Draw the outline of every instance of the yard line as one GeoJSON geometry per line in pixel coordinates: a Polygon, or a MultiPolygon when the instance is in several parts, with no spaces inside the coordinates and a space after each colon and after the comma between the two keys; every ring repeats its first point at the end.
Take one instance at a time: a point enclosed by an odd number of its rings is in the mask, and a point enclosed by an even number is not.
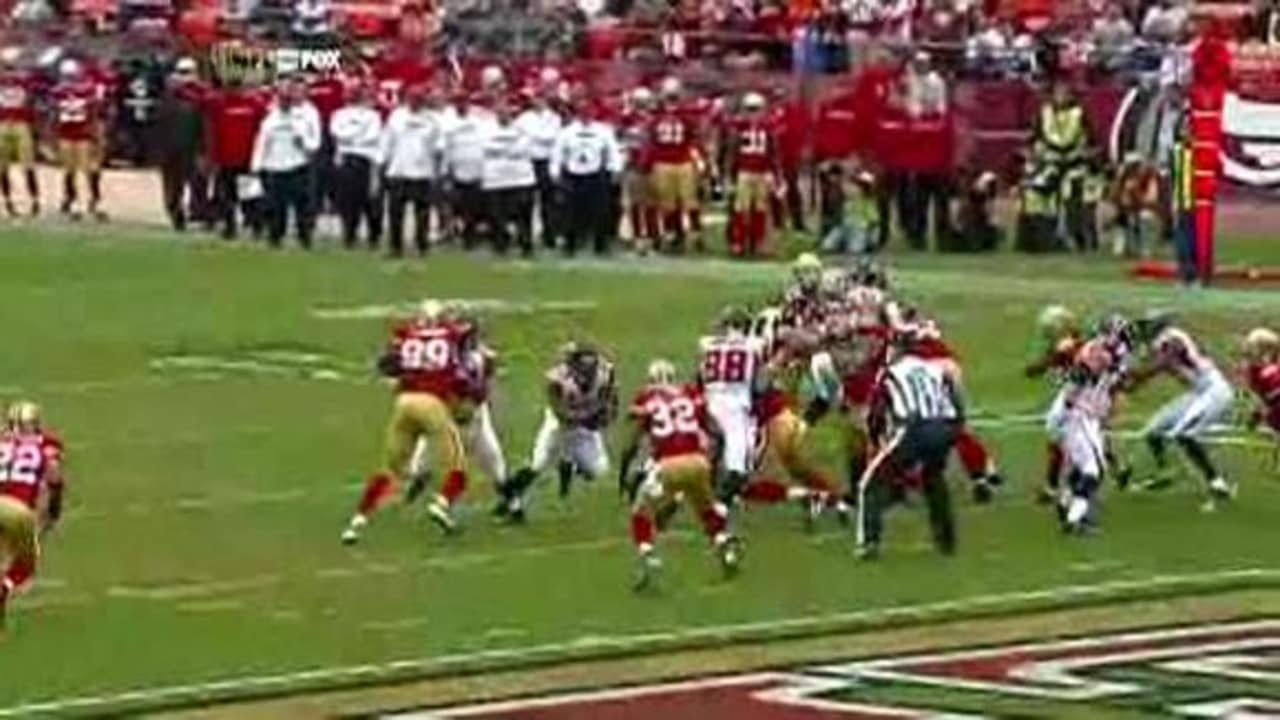
{"type": "Polygon", "coordinates": [[[1043,611],[1080,604],[1124,601],[1179,593],[1239,587],[1271,587],[1280,582],[1280,570],[1247,568],[1229,571],[1178,575],[1156,575],[1141,579],[1043,588],[1007,593],[978,595],[946,601],[863,611],[802,616],[768,621],[685,628],[639,634],[583,637],[565,642],[471,652],[360,665],[322,668],[280,674],[243,676],[212,682],[140,689],[113,694],[75,697],[23,704],[0,709],[0,718],[79,713],[122,714],[227,701],[238,698],[262,697],[431,677],[534,666],[540,664],[668,652],[689,648],[751,642],[762,642],[859,630],[874,626],[890,626],[1014,612],[1043,611]]]}

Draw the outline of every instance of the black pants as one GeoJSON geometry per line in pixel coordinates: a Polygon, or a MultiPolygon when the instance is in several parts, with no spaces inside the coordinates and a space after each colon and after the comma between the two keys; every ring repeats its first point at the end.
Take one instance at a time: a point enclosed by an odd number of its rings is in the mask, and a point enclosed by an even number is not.
{"type": "Polygon", "coordinates": [[[368,232],[367,240],[370,247],[377,247],[380,242],[382,227],[381,193],[375,196],[373,192],[373,164],[368,158],[352,155],[344,155],[337,160],[334,170],[335,182],[333,192],[336,208],[340,219],[343,244],[348,247],[354,247],[361,223],[366,225],[368,232]]]}
{"type": "Polygon", "coordinates": [[[292,210],[299,244],[305,248],[310,248],[314,223],[314,215],[312,205],[312,171],[310,164],[296,169],[282,172],[263,172],[262,177],[267,224],[267,237],[272,245],[279,246],[285,234],[290,213],[292,210]]]}
{"type": "Polygon", "coordinates": [[[953,447],[958,426],[955,421],[929,420],[912,423],[894,431],[879,453],[868,464],[867,474],[860,483],[859,514],[859,543],[877,548],[883,539],[883,515],[895,496],[896,485],[902,478],[918,472],[927,504],[930,524],[935,544],[940,551],[948,554],[954,551],[956,542],[954,521],[945,472],[947,461],[953,447]]]}
{"type": "Polygon", "coordinates": [[[452,190],[452,202],[455,222],[460,233],[462,244],[465,249],[472,249],[480,239],[482,227],[487,213],[485,197],[478,182],[469,182],[455,181],[452,190]]]}
{"type": "Polygon", "coordinates": [[[243,199],[239,197],[238,179],[249,174],[248,168],[236,167],[220,167],[215,173],[214,201],[216,217],[222,224],[221,233],[224,238],[232,239],[237,236],[239,219],[242,213],[245,223],[256,238],[263,230],[262,204],[261,199],[243,199]]]}
{"type": "Polygon", "coordinates": [[[514,239],[525,256],[533,254],[532,231],[532,218],[534,187],[518,187],[485,191],[488,219],[493,249],[501,255],[508,252],[514,239]]]}
{"type": "Polygon", "coordinates": [[[878,248],[885,248],[890,240],[893,223],[893,217],[896,211],[898,225],[900,229],[904,228],[904,219],[908,206],[907,200],[908,174],[890,171],[885,173],[877,187],[876,199],[878,212],[881,221],[879,227],[878,248]]]}
{"type": "Polygon", "coordinates": [[[410,179],[388,178],[387,182],[388,222],[388,233],[391,253],[398,255],[402,254],[404,249],[403,243],[406,209],[412,203],[414,218],[414,244],[419,253],[425,253],[428,249],[429,226],[432,195],[432,181],[424,179],[410,179]]]}
{"type": "Polygon", "coordinates": [[[555,185],[550,175],[548,160],[535,160],[533,164],[536,178],[536,192],[537,214],[540,225],[543,247],[554,248],[559,237],[567,235],[569,227],[562,227],[561,216],[562,209],[559,204],[555,185]]]}
{"type": "Polygon", "coordinates": [[[931,216],[938,244],[946,244],[952,231],[951,227],[950,204],[952,192],[950,178],[944,174],[914,173],[907,177],[905,187],[900,188],[900,221],[911,249],[922,250],[928,249],[928,237],[929,223],[931,216]]]}
{"type": "Polygon", "coordinates": [[[174,228],[178,230],[184,230],[189,219],[202,217],[207,211],[205,207],[208,190],[206,178],[196,167],[193,159],[188,158],[166,160],[160,165],[163,200],[166,212],[174,228]]]}
{"type": "Polygon", "coordinates": [[[582,245],[583,241],[590,241],[595,252],[602,254],[608,251],[611,236],[610,223],[614,218],[610,181],[607,173],[598,172],[584,175],[566,175],[564,179],[565,215],[565,254],[574,254],[582,245]]]}

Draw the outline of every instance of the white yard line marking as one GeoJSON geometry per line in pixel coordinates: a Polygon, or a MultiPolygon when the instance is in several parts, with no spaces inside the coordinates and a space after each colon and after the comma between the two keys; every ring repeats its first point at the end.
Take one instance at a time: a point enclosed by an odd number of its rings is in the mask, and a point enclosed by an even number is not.
{"type": "Polygon", "coordinates": [[[0,718],[79,712],[121,712],[127,709],[208,702],[252,695],[275,694],[364,682],[448,674],[466,669],[509,667],[545,660],[579,658],[623,652],[669,651],[699,644],[795,637],[811,632],[849,631],[865,625],[938,619],[950,614],[1022,607],[1039,602],[1050,607],[1091,600],[1122,599],[1127,593],[1163,592],[1249,582],[1274,582],[1280,578],[1280,570],[1250,568],[1230,571],[1179,575],[1157,575],[1146,578],[1084,585],[1071,585],[969,597],[917,605],[714,626],[692,627],[633,635],[583,637],[567,642],[489,650],[371,664],[323,668],[280,674],[237,677],[215,682],[140,689],[114,694],[76,697],[23,704],[0,709],[0,718]]]}

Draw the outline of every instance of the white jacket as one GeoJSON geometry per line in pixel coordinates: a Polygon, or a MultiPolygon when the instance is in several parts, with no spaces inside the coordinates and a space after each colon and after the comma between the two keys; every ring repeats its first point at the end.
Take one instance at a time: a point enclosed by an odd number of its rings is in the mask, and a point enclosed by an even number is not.
{"type": "Polygon", "coordinates": [[[273,105],[260,125],[255,139],[250,168],[255,172],[286,172],[299,169],[307,165],[314,153],[319,150],[321,142],[321,117],[314,105],[309,102],[300,102],[286,109],[277,104],[273,105]]]}
{"type": "Polygon", "coordinates": [[[402,104],[392,111],[383,130],[381,156],[386,165],[386,176],[391,179],[432,180],[438,176],[439,160],[444,138],[435,111],[425,107],[414,110],[402,104]]]}
{"type": "Polygon", "coordinates": [[[496,123],[488,126],[483,139],[484,159],[481,181],[483,190],[493,190],[536,186],[536,177],[533,165],[532,146],[529,137],[511,122],[504,126],[496,123]]]}
{"type": "Polygon", "coordinates": [[[349,104],[337,110],[330,119],[329,130],[334,141],[335,155],[339,159],[347,155],[362,157],[376,164],[381,163],[381,144],[383,125],[381,115],[372,105],[360,104],[349,104]]]}

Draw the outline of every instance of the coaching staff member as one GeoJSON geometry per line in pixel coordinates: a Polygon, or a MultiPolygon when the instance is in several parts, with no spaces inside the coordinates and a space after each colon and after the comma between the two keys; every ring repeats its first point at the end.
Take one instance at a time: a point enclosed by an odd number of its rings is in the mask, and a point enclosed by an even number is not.
{"type": "Polygon", "coordinates": [[[385,172],[387,188],[390,253],[395,256],[403,255],[403,238],[406,208],[413,205],[415,247],[421,255],[428,251],[429,229],[433,184],[437,178],[444,138],[437,112],[428,105],[426,85],[419,83],[407,88],[404,100],[389,116],[383,132],[381,154],[386,165],[385,172]]]}
{"type": "Polygon", "coordinates": [[[485,195],[493,248],[500,255],[509,251],[513,235],[525,257],[533,255],[532,230],[533,197],[536,187],[536,177],[530,138],[513,123],[511,106],[506,99],[497,99],[495,107],[495,120],[488,128],[483,140],[484,159],[481,180],[481,188],[485,195]]]}
{"type": "Polygon", "coordinates": [[[278,82],[275,98],[260,126],[255,140],[251,169],[261,177],[267,216],[268,239],[273,246],[280,246],[291,209],[293,213],[300,246],[310,249],[314,222],[314,210],[312,206],[311,163],[321,144],[321,119],[314,105],[304,100],[302,88],[293,78],[285,77],[278,82]]]}
{"type": "Polygon", "coordinates": [[[329,122],[329,130],[335,147],[334,174],[336,184],[334,195],[340,219],[343,243],[348,248],[354,247],[361,222],[367,225],[369,247],[376,248],[380,242],[382,197],[378,174],[380,166],[383,124],[381,115],[373,103],[372,87],[365,81],[357,81],[351,86],[349,102],[334,113],[329,122]]]}
{"type": "Polygon", "coordinates": [[[557,136],[550,157],[550,175],[563,189],[565,218],[569,220],[564,227],[565,241],[564,254],[575,255],[583,236],[589,238],[597,255],[608,252],[615,221],[612,189],[623,168],[622,152],[613,128],[605,123],[589,118],[582,104],[578,103],[570,111],[568,122],[557,136]]]}
{"type": "Polygon", "coordinates": [[[262,218],[247,210],[255,199],[241,192],[242,185],[247,188],[254,185],[250,170],[257,133],[267,110],[267,98],[256,91],[245,87],[238,75],[232,74],[227,79],[223,87],[212,94],[206,116],[207,144],[211,161],[215,172],[215,202],[222,225],[221,234],[224,239],[233,239],[237,236],[238,216],[243,202],[246,208],[245,217],[256,238],[260,234],[262,218]]]}
{"type": "Polygon", "coordinates": [[[919,478],[926,501],[935,547],[944,554],[953,554],[956,543],[953,514],[945,474],[946,463],[955,441],[956,432],[963,419],[963,408],[957,380],[950,370],[913,353],[918,335],[908,328],[895,338],[892,359],[882,375],[871,408],[872,437],[877,438],[879,451],[868,464],[859,483],[857,541],[859,558],[872,559],[878,556],[883,534],[883,514],[894,498],[894,484],[919,478]]]}

